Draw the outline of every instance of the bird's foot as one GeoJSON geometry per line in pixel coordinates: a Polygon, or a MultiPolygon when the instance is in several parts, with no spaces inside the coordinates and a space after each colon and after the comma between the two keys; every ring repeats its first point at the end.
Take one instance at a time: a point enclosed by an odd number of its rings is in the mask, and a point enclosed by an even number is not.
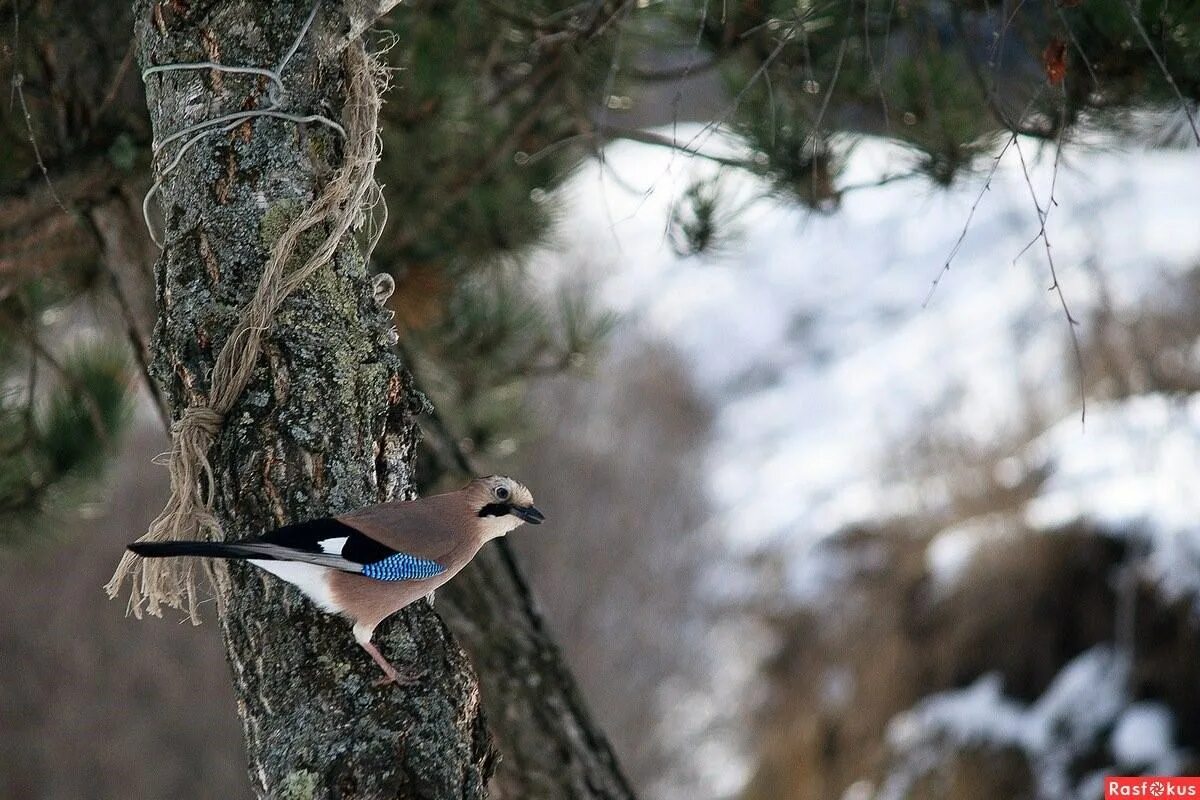
{"type": "Polygon", "coordinates": [[[427,674],[423,671],[411,671],[401,672],[394,669],[389,670],[385,670],[385,676],[375,681],[374,686],[381,687],[393,684],[400,686],[412,685],[420,682],[427,674]]]}
{"type": "Polygon", "coordinates": [[[402,672],[396,669],[369,640],[360,643],[384,673],[386,677],[379,679],[374,685],[378,687],[393,684],[402,686],[418,683],[426,674],[422,671],[402,672]]]}

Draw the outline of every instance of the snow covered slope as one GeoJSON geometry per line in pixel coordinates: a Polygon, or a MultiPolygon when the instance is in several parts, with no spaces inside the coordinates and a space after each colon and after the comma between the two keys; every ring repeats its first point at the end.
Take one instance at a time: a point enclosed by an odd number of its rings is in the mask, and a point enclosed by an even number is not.
{"type": "Polygon", "coordinates": [[[1102,406],[1090,415],[1086,431],[1081,433],[1076,425],[1061,423],[1032,444],[1030,462],[1049,475],[1025,513],[1033,527],[1051,530],[1081,518],[1114,536],[1131,537],[1147,563],[1149,576],[1157,581],[1168,597],[1191,596],[1200,609],[1200,394],[1182,400],[1157,395],[1140,395],[1121,403],[1102,406]]]}
{"type": "MultiPolygon", "coordinates": [[[[1030,189],[1050,212],[1046,229],[1063,291],[1085,341],[1102,298],[1116,313],[1168,302],[1163,288],[1200,263],[1200,156],[1194,150],[1127,152],[1067,148],[1054,179],[1054,148],[1023,140],[1008,149],[985,191],[988,163],[976,178],[948,191],[914,179],[848,192],[835,214],[816,214],[767,192],[761,180],[726,171],[723,195],[742,208],[733,222],[739,235],[712,256],[677,256],[670,244],[665,223],[690,180],[717,172],[714,164],[649,145],[617,142],[606,149],[606,169],[591,163],[549,200],[563,206],[560,247],[545,255],[547,276],[586,267],[598,282],[598,298],[642,333],[668,342],[684,355],[696,385],[718,410],[711,493],[721,515],[713,523],[736,553],[783,547],[797,556],[792,588],[801,600],[821,589],[803,555],[817,542],[848,524],[938,509],[948,498],[944,481],[921,474],[894,455],[938,441],[979,448],[1027,433],[1031,419],[1063,423],[1039,445],[1038,459],[1067,469],[1061,481],[1121,482],[1133,466],[1118,454],[1170,438],[1179,424],[1195,439],[1194,419],[1163,413],[1115,431],[1108,416],[1080,425],[1078,373],[1063,309],[1053,291],[1044,243],[1032,241],[1041,227],[1030,189]],[[1104,476],[1077,465],[1099,446],[1115,459],[1104,476]],[[963,240],[948,272],[942,268],[961,235],[963,240]],[[1056,205],[1048,204],[1052,180],[1056,205]]],[[[852,149],[844,184],[865,184],[906,169],[908,154],[882,141],[866,140],[852,149]]],[[[1059,483],[1051,483],[1038,514],[1089,516],[1108,491],[1074,491],[1068,504],[1059,483]]],[[[1200,468],[1193,456],[1171,464],[1178,484],[1200,485],[1200,468]]],[[[1127,495],[1147,516],[1159,513],[1153,492],[1127,495]]],[[[729,150],[734,145],[714,140],[707,146],[729,150]]]]}

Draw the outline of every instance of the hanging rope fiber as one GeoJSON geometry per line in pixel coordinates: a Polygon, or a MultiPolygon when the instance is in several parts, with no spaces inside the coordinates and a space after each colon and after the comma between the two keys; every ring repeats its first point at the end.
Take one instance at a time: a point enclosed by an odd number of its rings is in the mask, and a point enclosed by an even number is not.
{"type": "MultiPolygon", "coordinates": [[[[172,427],[172,446],[168,456],[171,496],[140,542],[157,542],[186,539],[225,538],[212,509],[214,475],[207,454],[226,417],[250,381],[278,308],[287,297],[332,258],[347,232],[371,218],[370,210],[382,202],[382,192],[373,174],[381,153],[378,120],[385,74],[358,38],[344,49],[347,96],[341,125],[323,118],[295,116],[276,110],[285,91],[281,72],[297,50],[319,7],[318,1],[294,44],[276,69],[187,64],[150,67],[145,75],[177,69],[221,69],[267,75],[272,83],[271,108],[241,112],[237,124],[255,116],[280,118],[294,122],[319,121],[345,132],[344,161],[320,193],[276,241],[266,263],[254,295],[241,312],[236,325],[216,356],[206,404],[187,407],[172,427]],[[318,228],[325,236],[301,265],[291,264],[302,236],[318,228]]],[[[196,568],[192,559],[144,559],[127,551],[105,589],[114,598],[129,581],[128,612],[141,619],[143,612],[160,617],[163,605],[185,610],[193,624],[199,624],[196,568]]],[[[164,139],[156,150],[197,130],[165,168],[169,173],[199,137],[227,129],[226,119],[206,121],[164,139]]],[[[224,565],[204,560],[202,568],[219,603],[228,585],[224,565]]],[[[378,229],[370,232],[368,250],[378,236],[378,229]]],[[[155,189],[166,174],[160,171],[155,189]]]]}

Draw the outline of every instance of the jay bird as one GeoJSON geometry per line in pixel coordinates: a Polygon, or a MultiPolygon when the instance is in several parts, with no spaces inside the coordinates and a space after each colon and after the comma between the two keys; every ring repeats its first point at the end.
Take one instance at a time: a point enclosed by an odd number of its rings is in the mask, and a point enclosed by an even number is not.
{"type": "Polygon", "coordinates": [[[313,520],[279,528],[260,537],[234,542],[208,542],[190,541],[129,544],[128,549],[143,557],[194,556],[244,560],[291,583],[325,611],[346,616],[353,622],[353,635],[386,675],[382,682],[407,683],[415,679],[396,670],[371,641],[375,627],[386,618],[443,585],[462,569],[487,541],[504,535],[526,522],[539,525],[544,519],[526,486],[504,475],[477,478],[459,490],[409,501],[382,503],[335,517],[313,520]]]}

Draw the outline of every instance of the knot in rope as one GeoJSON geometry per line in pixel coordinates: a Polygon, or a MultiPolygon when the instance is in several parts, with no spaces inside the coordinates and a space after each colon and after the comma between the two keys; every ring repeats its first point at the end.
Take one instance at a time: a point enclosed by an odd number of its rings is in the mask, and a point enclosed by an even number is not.
{"type": "Polygon", "coordinates": [[[181,418],[172,425],[172,436],[177,438],[189,431],[194,430],[208,435],[211,440],[218,433],[224,420],[224,414],[208,406],[199,405],[187,407],[181,418]]]}

